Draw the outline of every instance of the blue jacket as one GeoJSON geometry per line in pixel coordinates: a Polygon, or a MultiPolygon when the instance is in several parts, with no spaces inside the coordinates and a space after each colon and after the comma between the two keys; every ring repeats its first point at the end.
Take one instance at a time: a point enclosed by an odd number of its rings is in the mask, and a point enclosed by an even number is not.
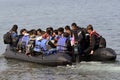
{"type": "Polygon", "coordinates": [[[42,45],[41,41],[37,40],[35,40],[35,44],[34,51],[39,52],[41,52],[41,43],[42,45]]]}
{"type": "Polygon", "coordinates": [[[41,50],[45,52],[46,50],[47,52],[46,42],[47,44],[47,39],[42,39],[41,41],[39,40],[35,40],[35,44],[34,51],[40,52],[41,50]]]}
{"type": "Polygon", "coordinates": [[[47,40],[48,39],[43,39],[41,40],[35,40],[35,44],[34,51],[37,52],[41,52],[42,51],[44,55],[45,53],[46,57],[47,55],[54,54],[56,53],[56,49],[52,49],[48,50],[46,46],[47,40]]]}
{"type": "Polygon", "coordinates": [[[57,45],[57,50],[59,51],[63,51],[67,50],[66,42],[67,38],[63,37],[62,37],[58,40],[57,45]]]}
{"type": "Polygon", "coordinates": [[[29,35],[26,35],[22,37],[22,46],[23,48],[28,45],[29,37],[29,35]]]}

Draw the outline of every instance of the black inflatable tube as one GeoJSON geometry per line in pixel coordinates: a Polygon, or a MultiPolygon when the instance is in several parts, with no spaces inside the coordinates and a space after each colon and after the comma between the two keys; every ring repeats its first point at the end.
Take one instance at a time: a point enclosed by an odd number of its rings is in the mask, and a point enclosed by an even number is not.
{"type": "MultiPolygon", "coordinates": [[[[5,57],[7,58],[11,58],[21,60],[32,62],[39,63],[43,65],[52,66],[64,65],[71,64],[72,62],[72,57],[69,55],[65,53],[59,53],[47,56],[40,55],[38,56],[28,56],[23,53],[21,53],[15,52],[11,50],[9,45],[8,45],[4,54],[5,57]]],[[[109,48],[101,48],[97,49],[94,53],[94,54],[89,56],[89,59],[86,59],[86,56],[84,56],[80,57],[82,61],[114,61],[116,60],[116,56],[117,56],[115,51],[113,49],[109,48]]]]}

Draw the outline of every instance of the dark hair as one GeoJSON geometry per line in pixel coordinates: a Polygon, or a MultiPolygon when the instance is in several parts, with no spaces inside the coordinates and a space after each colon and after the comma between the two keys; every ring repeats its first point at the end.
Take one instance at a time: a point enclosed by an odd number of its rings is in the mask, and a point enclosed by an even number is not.
{"type": "Polygon", "coordinates": [[[33,31],[31,29],[29,32],[28,30],[29,35],[33,35],[33,31]]]}
{"type": "Polygon", "coordinates": [[[52,32],[58,35],[58,30],[55,30],[52,32]]]}
{"type": "Polygon", "coordinates": [[[67,30],[71,30],[70,27],[71,26],[66,25],[65,28],[67,30]]]}
{"type": "Polygon", "coordinates": [[[69,37],[69,34],[66,32],[64,32],[63,35],[65,37],[69,37]]]}
{"type": "Polygon", "coordinates": [[[43,31],[42,30],[41,35],[45,34],[45,31],[43,31]]]}
{"type": "Polygon", "coordinates": [[[87,27],[87,30],[92,30],[93,32],[93,27],[90,23],[87,27]]]}
{"type": "Polygon", "coordinates": [[[43,31],[40,29],[40,28],[36,30],[41,33],[43,31]]]}
{"type": "Polygon", "coordinates": [[[52,30],[48,29],[46,31],[47,34],[51,35],[51,31],[52,30]]]}
{"type": "Polygon", "coordinates": [[[47,31],[48,28],[50,30],[53,31],[53,27],[49,27],[45,30],[47,31]]]}
{"type": "Polygon", "coordinates": [[[27,30],[26,29],[22,29],[21,28],[20,33],[22,36],[22,32],[26,31],[27,33],[27,30]]]}
{"type": "Polygon", "coordinates": [[[76,23],[72,23],[71,26],[73,26],[77,27],[77,24],[76,23]]]}
{"type": "Polygon", "coordinates": [[[64,33],[64,28],[63,27],[59,27],[58,30],[58,32],[64,33]]]}
{"type": "Polygon", "coordinates": [[[34,29],[30,30],[30,34],[31,33],[35,35],[37,35],[37,31],[34,29]]]}
{"type": "Polygon", "coordinates": [[[53,28],[52,27],[48,27],[47,29],[46,27],[46,32],[50,35],[52,35],[53,31],[53,28]],[[48,31],[49,31],[49,32],[48,33],[48,31]]]}
{"type": "Polygon", "coordinates": [[[17,33],[18,26],[15,24],[15,26],[14,24],[12,28],[11,31],[15,31],[17,33]]]}

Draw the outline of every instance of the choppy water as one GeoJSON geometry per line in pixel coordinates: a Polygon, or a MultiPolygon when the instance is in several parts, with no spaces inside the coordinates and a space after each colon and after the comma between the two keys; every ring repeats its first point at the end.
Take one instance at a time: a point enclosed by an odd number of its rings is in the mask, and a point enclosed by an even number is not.
{"type": "Polygon", "coordinates": [[[119,38],[120,32],[120,26],[119,28],[120,22],[120,0],[0,0],[0,29],[0,39],[1,37],[0,44],[0,52],[1,50],[0,57],[0,80],[119,80],[120,78],[119,73],[120,75],[120,46],[119,41],[120,43],[120,36],[119,38]],[[75,22],[80,26],[85,27],[89,24],[92,24],[97,31],[106,38],[107,42],[107,46],[114,49],[117,53],[117,61],[115,62],[106,63],[98,62],[81,62],[80,64],[64,67],[66,66],[50,67],[44,66],[37,64],[30,63],[21,61],[5,59],[2,55],[4,53],[5,47],[5,46],[2,41],[2,35],[11,28],[13,24],[18,24],[19,28],[19,30],[23,28],[31,29],[34,28],[40,28],[44,29],[49,26],[53,26],[55,28],[62,26],[64,27],[65,25],[69,25],[73,22],[75,22]]]}

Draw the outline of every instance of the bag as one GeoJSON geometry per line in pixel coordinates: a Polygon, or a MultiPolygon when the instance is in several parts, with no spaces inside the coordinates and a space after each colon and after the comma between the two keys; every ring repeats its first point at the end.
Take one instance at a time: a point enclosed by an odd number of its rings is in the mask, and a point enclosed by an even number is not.
{"type": "Polygon", "coordinates": [[[100,36],[99,47],[102,48],[106,48],[106,41],[104,37],[100,36]]]}
{"type": "Polygon", "coordinates": [[[95,35],[97,36],[99,48],[106,48],[106,42],[105,38],[101,36],[97,33],[95,35]]]}
{"type": "Polygon", "coordinates": [[[7,32],[7,33],[3,35],[4,44],[11,44],[12,42],[12,37],[10,32],[7,32]]]}

